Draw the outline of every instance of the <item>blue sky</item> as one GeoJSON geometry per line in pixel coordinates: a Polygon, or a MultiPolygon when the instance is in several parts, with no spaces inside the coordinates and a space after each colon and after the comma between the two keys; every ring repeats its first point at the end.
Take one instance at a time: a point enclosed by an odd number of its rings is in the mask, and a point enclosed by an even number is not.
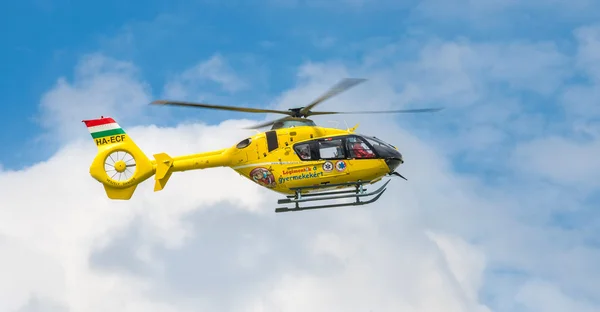
{"type": "MultiPolygon", "coordinates": [[[[236,70],[257,78],[251,89],[235,94],[224,93],[217,99],[228,104],[262,105],[295,82],[295,72],[300,65],[308,60],[316,62],[333,58],[347,62],[359,62],[369,49],[401,41],[404,45],[394,57],[414,58],[419,45],[432,37],[443,39],[469,38],[473,40],[555,40],[559,49],[573,53],[572,29],[594,17],[591,12],[582,12],[579,21],[558,8],[539,6],[510,6],[492,15],[485,7],[462,10],[467,17],[459,18],[451,12],[438,13],[444,7],[435,1],[424,2],[420,7],[411,1],[399,4],[389,1],[362,2],[342,1],[323,2],[315,1],[284,1],[258,2],[235,1],[227,5],[214,1],[187,1],[168,3],[153,0],[145,3],[110,1],[97,5],[64,1],[33,1],[13,2],[1,13],[3,30],[2,40],[7,48],[1,51],[3,60],[1,91],[11,114],[10,125],[20,136],[4,133],[1,139],[18,152],[2,156],[0,162],[7,168],[18,168],[36,159],[23,153],[39,145],[33,139],[41,130],[35,121],[41,96],[54,85],[58,77],[73,78],[73,69],[82,55],[99,51],[108,56],[133,62],[151,87],[153,96],[159,97],[161,88],[168,77],[215,53],[227,56],[236,70]]],[[[202,120],[223,119],[226,115],[220,113],[202,112],[202,120]]]]}
{"type": "MultiPolygon", "coordinates": [[[[0,222],[0,236],[15,237],[64,267],[76,253],[104,272],[124,272],[157,285],[152,291],[168,293],[165,303],[194,289],[209,289],[200,271],[194,280],[182,273],[197,266],[178,256],[183,254],[229,278],[244,275],[237,294],[214,293],[229,298],[252,298],[253,287],[285,273],[314,274],[279,287],[298,286],[312,303],[309,289],[335,283],[321,276],[332,263],[320,258],[305,259],[302,255],[312,245],[304,239],[316,237],[317,244],[333,244],[329,251],[350,255],[348,274],[368,261],[351,251],[365,249],[370,260],[420,264],[405,270],[384,264],[373,283],[386,289],[406,289],[389,295],[410,298],[409,286],[386,287],[385,273],[411,283],[427,283],[430,272],[444,281],[422,296],[423,308],[431,297],[441,296],[458,312],[485,305],[493,311],[592,311],[600,305],[598,222],[600,134],[600,5],[590,0],[509,2],[496,0],[363,1],[359,0],[303,1],[286,0],[242,1],[104,2],[38,1],[9,2],[0,13],[2,56],[0,88],[7,109],[4,123],[12,129],[0,135],[1,144],[12,152],[0,154],[0,168],[16,170],[12,177],[0,170],[0,185],[5,182],[6,215],[30,224],[32,216],[48,214],[33,199],[18,195],[18,186],[32,187],[23,180],[48,190],[39,199],[56,204],[55,222],[36,221],[41,229],[54,229],[52,244],[85,246],[81,250],[45,251],[47,233],[36,235],[0,222]],[[409,178],[374,211],[304,215],[276,222],[258,212],[273,195],[252,188],[234,174],[230,176],[201,172],[208,178],[176,177],[164,195],[140,193],[147,210],[140,210],[140,202],[113,205],[104,201],[104,193],[85,175],[94,152],[86,132],[80,120],[110,114],[154,151],[190,152],[232,145],[247,133],[233,127],[245,119],[262,120],[265,116],[147,106],[155,98],[199,99],[220,104],[286,108],[305,105],[341,77],[366,77],[370,81],[319,108],[330,110],[389,109],[403,107],[446,106],[446,110],[434,115],[388,116],[350,116],[314,119],[323,125],[333,118],[341,125],[361,122],[360,132],[375,135],[399,147],[408,160],[402,171],[409,178]],[[72,163],[66,175],[81,183],[73,188],[56,184],[49,165],[63,166],[72,163]],[[212,180],[233,184],[240,192],[232,195],[219,188],[199,195],[189,184],[215,188],[212,180]],[[232,264],[230,252],[262,262],[240,268],[232,264]],[[242,225],[244,236],[226,226],[215,226],[211,221],[242,225]],[[466,259],[443,256],[448,248],[457,248],[466,259]],[[205,248],[216,256],[208,260],[196,251],[205,248]],[[263,264],[268,260],[278,267],[271,273],[263,264]],[[96,199],[85,212],[80,211],[90,197],[96,199]],[[277,251],[288,247],[293,260],[277,251]],[[157,132],[150,124],[171,127],[157,132]],[[129,252],[137,246],[143,249],[138,255],[129,252]],[[280,235],[294,243],[275,241],[280,235]],[[211,233],[223,239],[210,241],[211,233]],[[97,248],[96,241],[109,242],[97,248]]],[[[102,273],[82,270],[100,290],[98,300],[115,295],[102,287],[102,273]]],[[[73,303],[51,291],[43,294],[66,307],[73,303]]],[[[46,282],[56,282],[55,275],[39,275],[46,282]]]]}

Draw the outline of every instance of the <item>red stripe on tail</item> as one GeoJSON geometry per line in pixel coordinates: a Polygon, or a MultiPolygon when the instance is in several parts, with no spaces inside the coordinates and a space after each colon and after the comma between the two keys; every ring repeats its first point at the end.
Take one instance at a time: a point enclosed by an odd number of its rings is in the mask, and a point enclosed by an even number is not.
{"type": "Polygon", "coordinates": [[[103,117],[99,119],[85,120],[81,121],[85,123],[86,127],[91,127],[108,124],[113,123],[115,123],[115,120],[113,118],[107,117],[103,117]]]}

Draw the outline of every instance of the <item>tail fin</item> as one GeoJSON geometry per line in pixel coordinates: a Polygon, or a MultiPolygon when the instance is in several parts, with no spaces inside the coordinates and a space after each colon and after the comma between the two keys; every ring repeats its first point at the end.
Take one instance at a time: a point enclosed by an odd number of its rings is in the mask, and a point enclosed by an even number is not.
{"type": "Polygon", "coordinates": [[[102,118],[83,121],[87,127],[98,148],[98,152],[91,165],[90,170],[91,176],[104,185],[105,190],[109,198],[127,200],[131,198],[138,184],[144,181],[153,175],[155,170],[154,164],[141,150],[120,126],[115,120],[109,117],[100,117],[102,118]]]}

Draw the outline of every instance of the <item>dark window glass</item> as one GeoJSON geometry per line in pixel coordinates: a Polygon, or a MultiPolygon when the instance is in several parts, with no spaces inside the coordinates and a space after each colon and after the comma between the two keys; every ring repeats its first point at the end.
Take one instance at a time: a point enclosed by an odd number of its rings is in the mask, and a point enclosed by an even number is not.
{"type": "Polygon", "coordinates": [[[349,155],[349,158],[364,159],[375,158],[375,154],[363,140],[358,137],[352,136],[346,139],[346,144],[349,155]]]}
{"type": "Polygon", "coordinates": [[[251,139],[249,138],[246,139],[238,143],[236,146],[238,149],[242,149],[246,147],[251,143],[251,139]]]}
{"type": "Polygon", "coordinates": [[[266,134],[267,144],[268,148],[268,152],[270,152],[278,148],[278,140],[276,131],[267,131],[266,134]]]}
{"type": "Polygon", "coordinates": [[[321,159],[341,159],[346,158],[342,139],[327,139],[319,141],[319,153],[321,159]]]}
{"type": "Polygon", "coordinates": [[[301,160],[310,160],[312,159],[311,154],[312,156],[310,143],[301,143],[303,144],[299,144],[295,145],[294,149],[296,153],[301,160]]]}

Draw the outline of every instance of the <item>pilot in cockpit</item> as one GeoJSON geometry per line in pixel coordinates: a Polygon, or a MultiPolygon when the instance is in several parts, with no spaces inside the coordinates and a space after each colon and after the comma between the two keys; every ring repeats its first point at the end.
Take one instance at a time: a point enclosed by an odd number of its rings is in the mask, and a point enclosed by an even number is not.
{"type": "Polygon", "coordinates": [[[352,139],[348,141],[349,148],[355,159],[356,158],[371,158],[375,157],[375,155],[369,148],[365,148],[361,142],[354,138],[352,138],[352,139]]]}
{"type": "Polygon", "coordinates": [[[299,157],[304,160],[309,160],[310,158],[310,154],[309,145],[305,145],[300,147],[299,146],[298,153],[299,157]]]}

